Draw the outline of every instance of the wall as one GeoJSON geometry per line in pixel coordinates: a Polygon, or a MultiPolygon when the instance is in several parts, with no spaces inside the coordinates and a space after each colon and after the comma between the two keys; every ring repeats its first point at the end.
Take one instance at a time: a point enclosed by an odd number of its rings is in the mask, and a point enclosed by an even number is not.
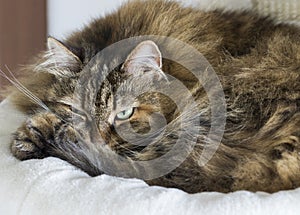
{"type": "MultiPolygon", "coordinates": [[[[46,0],[28,0],[24,1],[14,0],[0,0],[0,69],[7,73],[9,72],[5,69],[5,65],[7,65],[17,77],[23,73],[19,71],[20,67],[28,62],[30,58],[45,49],[46,27],[46,0]]],[[[5,78],[0,77],[0,90],[4,88],[8,83],[5,78]]],[[[0,99],[1,101],[1,94],[0,99]]]]}
{"type": "MultiPolygon", "coordinates": [[[[90,21],[94,17],[98,17],[118,7],[121,3],[127,0],[85,0],[87,1],[79,0],[48,0],[48,34],[55,37],[59,39],[65,38],[68,34],[77,29],[81,28],[90,21]]],[[[195,5],[201,8],[208,9],[223,8],[234,9],[249,8],[252,0],[187,0],[177,0],[182,2],[185,5],[195,5]]]]}
{"type": "Polygon", "coordinates": [[[48,34],[58,39],[62,39],[66,37],[70,33],[77,29],[81,28],[90,21],[94,18],[98,17],[116,8],[126,0],[84,0],[48,0],[48,34]]]}

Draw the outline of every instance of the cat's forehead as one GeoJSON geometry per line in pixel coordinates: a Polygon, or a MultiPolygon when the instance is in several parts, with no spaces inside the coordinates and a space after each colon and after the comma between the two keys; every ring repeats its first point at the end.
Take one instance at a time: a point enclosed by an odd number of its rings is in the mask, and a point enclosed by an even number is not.
{"type": "MultiPolygon", "coordinates": [[[[143,94],[147,93],[151,91],[156,91],[155,83],[158,82],[157,76],[159,76],[157,71],[147,64],[146,65],[140,64],[139,65],[133,64],[134,70],[127,70],[128,68],[124,66],[123,58],[121,58],[117,55],[115,56],[109,55],[104,55],[100,53],[100,54],[96,56],[91,65],[91,72],[95,77],[99,79],[98,81],[104,83],[101,90],[100,95],[101,104],[103,104],[108,107],[112,105],[107,103],[109,97],[113,102],[112,109],[116,109],[120,108],[125,109],[129,107],[138,106],[139,102],[139,98],[141,98],[143,94]]],[[[129,54],[126,52],[127,56],[129,54]]]]}
{"type": "Polygon", "coordinates": [[[116,108],[117,107],[123,107],[121,108],[131,107],[139,101],[137,99],[139,95],[138,92],[139,84],[135,82],[132,78],[128,77],[130,78],[125,79],[117,86],[116,87],[114,93],[113,91],[113,96],[116,108]]]}

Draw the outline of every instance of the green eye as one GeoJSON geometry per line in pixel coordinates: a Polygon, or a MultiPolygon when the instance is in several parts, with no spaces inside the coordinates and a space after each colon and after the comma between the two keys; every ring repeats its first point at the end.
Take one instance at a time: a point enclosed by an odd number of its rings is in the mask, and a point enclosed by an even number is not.
{"type": "Polygon", "coordinates": [[[119,120],[126,120],[130,118],[133,114],[134,112],[134,108],[129,108],[129,109],[122,111],[116,115],[116,119],[119,120]]]}

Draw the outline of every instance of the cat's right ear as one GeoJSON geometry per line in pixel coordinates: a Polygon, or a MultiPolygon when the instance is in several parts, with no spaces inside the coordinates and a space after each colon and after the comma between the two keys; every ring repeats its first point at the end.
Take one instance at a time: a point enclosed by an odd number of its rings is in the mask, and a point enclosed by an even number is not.
{"type": "Polygon", "coordinates": [[[82,66],[82,62],[79,57],[79,56],[76,55],[74,51],[73,51],[61,42],[58,40],[52,37],[48,37],[47,44],[48,51],[46,55],[45,56],[45,61],[41,63],[38,67],[38,69],[41,69],[45,71],[45,70],[55,75],[71,75],[69,74],[64,74],[69,71],[73,72],[77,72],[81,67],[82,66]],[[66,71],[63,73],[61,72],[66,71]]]}
{"type": "Polygon", "coordinates": [[[153,41],[150,40],[139,43],[137,46],[129,55],[124,63],[122,67],[123,70],[131,74],[135,74],[139,71],[143,71],[141,70],[146,67],[152,68],[155,70],[160,70],[162,66],[162,55],[158,47],[153,41]]]}

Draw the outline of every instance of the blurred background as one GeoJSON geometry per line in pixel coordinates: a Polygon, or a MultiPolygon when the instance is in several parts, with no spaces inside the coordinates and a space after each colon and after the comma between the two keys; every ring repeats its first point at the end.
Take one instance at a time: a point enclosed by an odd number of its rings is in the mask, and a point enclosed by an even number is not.
{"type": "MultiPolygon", "coordinates": [[[[46,40],[48,35],[61,40],[68,36],[68,34],[82,27],[94,18],[98,17],[114,9],[125,0],[113,0],[109,1],[97,0],[88,0],[84,1],[80,0],[27,0],[23,1],[17,0],[0,0],[0,69],[5,70],[5,64],[18,76],[21,75],[18,68],[27,63],[33,56],[46,49],[46,40]]],[[[3,87],[7,83],[4,79],[0,77],[0,87],[3,87]]]]}

